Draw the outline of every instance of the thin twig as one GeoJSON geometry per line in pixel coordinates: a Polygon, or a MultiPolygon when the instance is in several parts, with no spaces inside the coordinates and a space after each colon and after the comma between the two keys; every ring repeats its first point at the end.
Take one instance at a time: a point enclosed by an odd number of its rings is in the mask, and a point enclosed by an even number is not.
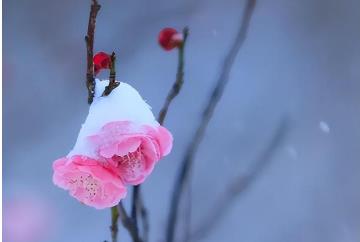
{"type": "Polygon", "coordinates": [[[108,96],[112,91],[114,89],[119,86],[120,82],[117,82],[116,79],[116,64],[115,66],[116,57],[115,52],[112,52],[112,54],[110,58],[110,71],[109,82],[108,86],[106,86],[103,92],[102,96],[108,96]]]}
{"type": "Polygon", "coordinates": [[[124,207],[123,206],[122,202],[120,202],[117,207],[118,208],[119,216],[121,220],[123,225],[128,231],[133,241],[134,242],[142,242],[142,240],[139,236],[138,232],[136,230],[133,222],[131,218],[131,217],[128,216],[126,211],[124,207]]]}
{"type": "MultiPolygon", "coordinates": [[[[90,10],[88,26],[87,34],[85,37],[86,46],[87,50],[87,61],[86,84],[88,92],[88,103],[92,104],[95,93],[95,83],[93,61],[94,38],[97,14],[101,7],[96,0],[92,0],[92,4],[90,10]]],[[[118,228],[118,219],[120,215],[123,225],[129,232],[134,242],[142,242],[134,225],[133,221],[128,217],[124,208],[120,201],[119,205],[111,208],[111,226],[110,226],[112,242],[117,242],[118,228]]],[[[106,96],[110,94],[112,90],[116,88],[120,83],[116,81],[116,72],[115,63],[116,57],[114,51],[111,56],[110,66],[110,70],[109,85],[105,89],[102,96],[106,96]]]]}
{"type": "Polygon", "coordinates": [[[140,214],[141,221],[142,227],[142,232],[143,236],[142,237],[144,242],[148,242],[149,228],[149,224],[147,210],[144,205],[141,192],[141,188],[140,185],[136,185],[138,186],[134,186],[133,192],[132,205],[131,215],[132,219],[134,222],[134,226],[136,226],[137,231],[138,229],[138,223],[137,219],[139,212],[140,214]]]}
{"type": "Polygon", "coordinates": [[[140,213],[142,221],[143,229],[143,241],[146,242],[148,241],[149,237],[149,223],[147,210],[144,205],[141,193],[139,193],[139,200],[141,204],[140,209],[140,213]]]}
{"type": "Polygon", "coordinates": [[[140,204],[141,201],[139,200],[140,194],[140,186],[138,185],[139,186],[134,186],[133,191],[132,203],[131,216],[132,220],[134,224],[135,229],[138,233],[138,222],[137,217],[138,211],[142,205],[143,204],[140,204]]]}
{"type": "MultiPolygon", "coordinates": [[[[186,43],[189,33],[188,27],[185,27],[182,32],[183,34],[183,40],[182,44],[178,48],[178,62],[176,78],[174,83],[167,96],[163,106],[158,116],[158,121],[161,126],[164,122],[170,105],[174,99],[179,93],[181,89],[184,82],[184,71],[185,53],[185,49],[186,43]]],[[[140,185],[138,185],[133,188],[132,219],[135,221],[137,227],[137,219],[139,211],[141,216],[143,226],[144,240],[146,242],[148,237],[149,224],[148,222],[147,211],[144,205],[141,195],[140,185]]]]}
{"type": "Polygon", "coordinates": [[[111,208],[111,226],[110,226],[112,242],[117,242],[118,226],[118,220],[119,214],[118,210],[116,206],[115,206],[111,208]]]}
{"type": "Polygon", "coordinates": [[[191,233],[189,241],[194,241],[200,239],[202,239],[212,231],[215,225],[219,223],[226,213],[231,207],[230,205],[238,198],[246,192],[254,184],[256,180],[263,172],[265,168],[269,166],[277,150],[283,143],[289,131],[289,120],[284,118],[276,128],[269,142],[260,154],[253,161],[248,173],[244,175],[240,175],[227,185],[225,190],[221,196],[217,196],[217,200],[212,207],[199,224],[191,233]]]}
{"type": "MultiPolygon", "coordinates": [[[[187,199],[186,203],[187,202],[185,210],[183,213],[184,215],[184,242],[190,241],[191,233],[192,217],[191,219],[192,211],[192,192],[191,179],[192,175],[190,174],[189,173],[189,178],[187,182],[187,194],[188,192],[187,199]]],[[[192,172],[191,170],[190,172],[192,172]]]]}
{"type": "Polygon", "coordinates": [[[176,180],[172,195],[169,213],[167,222],[166,237],[166,242],[173,242],[174,240],[175,230],[177,221],[179,202],[184,190],[184,186],[188,178],[188,175],[192,165],[194,157],[202,140],[208,124],[211,119],[217,104],[221,98],[225,87],[229,79],[229,74],[239,50],[244,43],[256,1],[254,0],[248,0],[244,12],[238,33],[233,44],[226,57],[219,77],[206,106],[199,125],[185,153],[185,155],[181,163],[181,167],[176,180]]]}
{"type": "Polygon", "coordinates": [[[168,111],[170,105],[174,98],[177,96],[181,89],[183,84],[184,70],[184,52],[186,41],[188,36],[189,30],[186,26],[183,31],[183,42],[180,47],[179,45],[178,52],[178,65],[177,70],[176,79],[169,93],[161,110],[158,117],[158,121],[161,125],[163,124],[168,111]]]}
{"type": "Polygon", "coordinates": [[[86,84],[88,92],[88,102],[90,105],[93,101],[93,100],[95,93],[95,80],[94,76],[93,59],[93,55],[94,39],[96,20],[97,14],[101,7],[102,6],[98,4],[97,0],[92,0],[92,5],[91,5],[89,18],[87,34],[85,37],[86,44],[87,50],[87,65],[86,80],[86,84]]]}

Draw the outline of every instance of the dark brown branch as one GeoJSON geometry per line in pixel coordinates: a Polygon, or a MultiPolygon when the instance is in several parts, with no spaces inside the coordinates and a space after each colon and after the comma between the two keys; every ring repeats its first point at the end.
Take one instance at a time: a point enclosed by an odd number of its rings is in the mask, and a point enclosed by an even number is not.
{"type": "Polygon", "coordinates": [[[140,188],[141,189],[140,185],[136,186],[135,185],[133,191],[132,206],[131,215],[137,230],[138,230],[138,222],[137,220],[139,212],[140,214],[141,221],[142,227],[142,232],[143,236],[142,237],[144,242],[148,241],[149,225],[147,210],[144,206],[140,188]]]}
{"type": "Polygon", "coordinates": [[[106,86],[104,91],[102,95],[103,96],[108,96],[112,91],[114,89],[119,86],[120,82],[117,82],[116,79],[116,68],[115,64],[116,58],[115,52],[113,52],[110,58],[110,71],[109,82],[108,86],[106,86]]]}
{"type": "Polygon", "coordinates": [[[146,242],[147,242],[149,238],[148,239],[149,233],[149,223],[147,210],[144,205],[143,202],[143,200],[140,192],[139,197],[139,201],[141,202],[140,211],[141,218],[142,222],[143,232],[143,241],[146,242]]]}
{"type": "Polygon", "coordinates": [[[256,180],[263,172],[265,168],[269,166],[277,150],[284,142],[285,138],[289,132],[289,119],[283,119],[275,130],[273,135],[268,143],[261,153],[255,158],[249,170],[248,174],[242,175],[239,176],[226,186],[226,188],[222,195],[218,196],[218,199],[196,228],[191,233],[189,241],[194,241],[200,239],[202,239],[212,231],[216,224],[218,224],[225,215],[227,211],[231,208],[231,204],[248,190],[254,184],[256,180]]]}
{"type": "Polygon", "coordinates": [[[139,203],[143,202],[140,199],[140,185],[136,185],[138,186],[134,186],[133,191],[131,215],[132,220],[134,224],[136,230],[138,233],[138,220],[137,220],[139,209],[144,206],[143,205],[139,203]]]}
{"type": "Polygon", "coordinates": [[[133,241],[134,242],[142,242],[142,240],[139,236],[137,229],[135,228],[133,220],[128,216],[126,211],[124,207],[123,206],[122,202],[120,202],[117,207],[118,208],[119,216],[121,220],[123,225],[127,230],[129,233],[133,241]]]}
{"type": "MultiPolygon", "coordinates": [[[[160,112],[159,111],[158,121],[161,126],[164,122],[170,105],[174,99],[179,93],[182,87],[184,80],[184,67],[185,49],[186,43],[189,33],[188,27],[185,27],[182,32],[183,34],[183,40],[182,44],[178,47],[178,62],[176,78],[174,83],[167,96],[164,104],[160,112]]],[[[133,193],[132,214],[132,218],[137,225],[137,221],[138,213],[139,211],[142,219],[144,236],[144,241],[147,241],[149,226],[147,215],[147,211],[143,203],[141,195],[140,185],[134,186],[133,193]]]]}
{"type": "Polygon", "coordinates": [[[183,159],[181,163],[180,172],[179,172],[173,189],[169,213],[167,222],[166,237],[166,242],[173,242],[174,240],[175,230],[177,221],[179,204],[180,199],[183,193],[184,187],[188,178],[188,175],[192,165],[194,157],[202,140],[208,124],[212,117],[216,106],[219,101],[228,82],[231,69],[238,53],[246,38],[246,36],[256,1],[254,0],[247,0],[239,30],[234,42],[227,55],[223,64],[220,75],[209,99],[204,111],[199,125],[186,151],[183,159]]]}
{"type": "Polygon", "coordinates": [[[102,6],[98,4],[97,0],[92,0],[92,5],[91,5],[89,18],[87,34],[85,37],[87,52],[87,65],[86,80],[86,84],[88,92],[88,103],[91,104],[93,100],[95,92],[95,80],[94,76],[93,59],[93,55],[94,39],[96,20],[97,14],[101,7],[102,6]]]}
{"type": "MultiPolygon", "coordinates": [[[[90,10],[87,34],[85,38],[87,53],[87,61],[86,84],[88,92],[88,103],[92,104],[95,93],[95,87],[94,66],[93,62],[94,50],[94,40],[96,21],[97,14],[101,7],[96,0],[92,0],[92,4],[90,10]]],[[[117,242],[118,228],[118,219],[120,215],[123,225],[129,232],[134,242],[142,242],[134,225],[133,221],[128,217],[124,208],[120,201],[119,205],[111,208],[111,226],[110,226],[112,242],[117,242]]],[[[109,85],[105,89],[102,95],[105,96],[109,95],[113,89],[115,89],[120,83],[116,81],[116,70],[115,65],[116,57],[114,51],[111,56],[110,66],[110,70],[109,85]]]]}

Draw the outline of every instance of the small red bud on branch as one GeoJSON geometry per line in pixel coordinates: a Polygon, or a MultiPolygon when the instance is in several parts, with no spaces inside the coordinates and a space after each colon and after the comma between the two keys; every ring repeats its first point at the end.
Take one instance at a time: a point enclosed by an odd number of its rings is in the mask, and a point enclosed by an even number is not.
{"type": "Polygon", "coordinates": [[[110,55],[104,52],[99,52],[95,54],[93,58],[94,68],[94,72],[96,76],[102,69],[110,69],[111,57],[110,55]]]}
{"type": "Polygon", "coordinates": [[[160,45],[164,50],[169,51],[175,48],[179,47],[183,44],[184,40],[183,34],[178,32],[176,29],[172,28],[165,28],[161,30],[158,36],[158,41],[160,45]]]}

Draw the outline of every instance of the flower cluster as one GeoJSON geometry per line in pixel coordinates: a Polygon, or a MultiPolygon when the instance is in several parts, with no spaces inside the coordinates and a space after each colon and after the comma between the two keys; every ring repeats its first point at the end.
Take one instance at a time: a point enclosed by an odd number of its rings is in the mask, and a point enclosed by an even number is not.
{"type": "Polygon", "coordinates": [[[94,101],[91,105],[85,122],[82,126],[73,150],[65,157],[56,160],[53,164],[53,182],[58,186],[69,191],[70,195],[87,205],[100,209],[115,206],[127,193],[126,185],[140,185],[152,171],[156,163],[170,152],[172,145],[172,136],[170,132],[156,121],[149,107],[134,88],[123,82],[106,97],[100,96],[108,81],[97,81],[94,101]]]}

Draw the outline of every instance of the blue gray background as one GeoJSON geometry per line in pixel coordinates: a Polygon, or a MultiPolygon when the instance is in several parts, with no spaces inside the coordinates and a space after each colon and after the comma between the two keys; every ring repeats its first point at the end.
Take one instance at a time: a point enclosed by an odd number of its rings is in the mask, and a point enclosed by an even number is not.
{"type": "MultiPolygon", "coordinates": [[[[234,178],[250,169],[253,161],[270,140],[274,130],[284,115],[290,118],[290,128],[283,143],[276,150],[269,165],[245,193],[236,198],[223,218],[202,241],[291,242],[347,242],[358,241],[360,237],[360,67],[360,2],[356,0],[273,0],[258,0],[247,39],[238,56],[223,97],[217,108],[196,159],[191,181],[191,228],[195,228],[204,216],[210,212],[214,201],[234,178]]],[[[3,0],[3,171],[4,227],[15,217],[5,208],[16,200],[28,205],[28,199],[35,198],[48,208],[42,211],[49,222],[40,222],[44,232],[34,241],[69,242],[89,241],[99,242],[109,238],[110,211],[96,210],[82,205],[52,184],[52,161],[66,154],[74,144],[79,129],[87,114],[85,81],[85,48],[84,37],[87,26],[89,1],[3,0]]],[[[160,162],[144,186],[145,201],[150,213],[151,241],[163,242],[170,193],[181,157],[198,122],[203,107],[218,75],[221,64],[238,28],[245,0],[175,0],[171,1],[103,0],[96,31],[95,51],[117,52],[117,66],[118,78],[136,87],[157,114],[175,77],[176,52],[165,52],[157,45],[157,34],[162,27],[171,26],[181,29],[184,25],[191,27],[186,53],[185,84],[179,96],[172,105],[165,124],[173,133],[175,139],[172,154],[160,162]]],[[[126,231],[120,230],[120,241],[130,241],[126,231]]],[[[183,236],[183,223],[179,222],[179,239],[183,236]]],[[[25,210],[22,216],[31,217],[31,209],[25,210]]],[[[17,242],[8,236],[3,239],[8,242],[17,242]]],[[[187,191],[183,205],[190,199],[187,191]]],[[[124,203],[129,204],[129,196],[124,203]]]]}

